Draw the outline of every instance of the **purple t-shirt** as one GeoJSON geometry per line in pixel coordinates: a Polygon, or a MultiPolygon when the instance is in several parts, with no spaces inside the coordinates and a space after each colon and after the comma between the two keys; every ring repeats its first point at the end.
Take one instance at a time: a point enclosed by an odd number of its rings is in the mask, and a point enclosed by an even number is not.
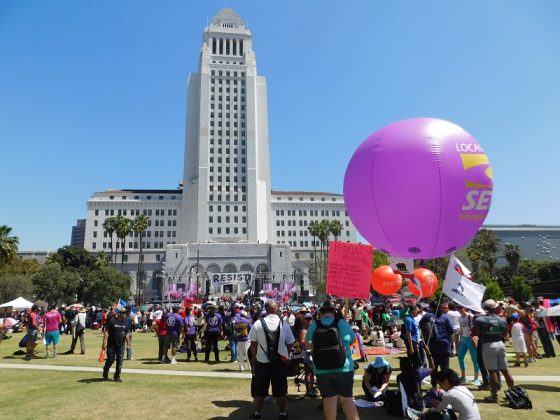
{"type": "Polygon", "coordinates": [[[220,314],[216,313],[213,314],[215,315],[207,315],[206,318],[207,325],[206,330],[208,332],[220,332],[223,321],[222,323],[222,318],[220,314]]]}
{"type": "Polygon", "coordinates": [[[183,318],[177,313],[169,313],[167,319],[167,335],[170,336],[179,336],[182,329],[183,329],[184,323],[183,318]]]}
{"type": "Polygon", "coordinates": [[[234,326],[234,331],[238,342],[245,342],[249,341],[249,332],[252,326],[251,320],[244,318],[240,317],[236,322],[234,326]]]}
{"type": "Polygon", "coordinates": [[[195,321],[195,317],[192,315],[190,315],[185,318],[185,321],[186,335],[195,335],[196,333],[196,329],[194,321],[195,321]]]}

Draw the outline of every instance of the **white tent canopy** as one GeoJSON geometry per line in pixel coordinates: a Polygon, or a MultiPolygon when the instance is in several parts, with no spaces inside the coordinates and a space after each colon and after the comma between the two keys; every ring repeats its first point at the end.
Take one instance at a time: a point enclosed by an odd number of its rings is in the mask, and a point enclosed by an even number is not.
{"type": "Polygon", "coordinates": [[[33,304],[22,297],[18,297],[18,298],[12,301],[0,305],[0,308],[4,308],[11,307],[15,310],[31,308],[33,304]]]}
{"type": "Polygon", "coordinates": [[[560,316],[560,305],[558,305],[536,312],[535,316],[539,317],[549,317],[560,316]]]}

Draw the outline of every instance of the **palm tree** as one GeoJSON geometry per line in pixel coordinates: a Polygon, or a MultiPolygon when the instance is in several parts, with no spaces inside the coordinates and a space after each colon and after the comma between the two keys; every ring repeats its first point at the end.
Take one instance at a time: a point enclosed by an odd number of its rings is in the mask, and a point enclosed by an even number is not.
{"type": "Polygon", "coordinates": [[[330,231],[334,237],[334,240],[337,241],[343,230],[343,226],[339,220],[334,220],[330,221],[329,226],[330,231]]]}
{"type": "Polygon", "coordinates": [[[313,253],[314,261],[314,282],[316,281],[317,277],[318,270],[317,263],[317,254],[316,239],[319,233],[319,226],[317,221],[312,221],[309,223],[308,230],[311,235],[312,235],[313,239],[314,255],[313,253]]]}
{"type": "Polygon", "coordinates": [[[116,228],[116,217],[113,217],[113,216],[108,218],[104,221],[102,226],[106,234],[108,234],[110,238],[110,257],[111,265],[115,266],[116,259],[113,252],[113,233],[115,232],[116,228]]]}
{"type": "Polygon", "coordinates": [[[514,245],[510,243],[505,243],[504,256],[508,262],[512,275],[515,276],[518,274],[519,261],[521,256],[520,254],[520,250],[518,245],[514,245]]]}
{"type": "Polygon", "coordinates": [[[121,273],[123,270],[124,259],[125,253],[126,238],[132,231],[132,220],[129,219],[123,216],[117,216],[116,221],[116,237],[120,240],[121,248],[121,273]]]}
{"type": "Polygon", "coordinates": [[[140,296],[144,290],[141,291],[140,284],[143,280],[143,236],[149,225],[149,218],[145,215],[142,214],[135,217],[134,221],[133,219],[132,229],[134,233],[138,234],[140,243],[137,273],[136,278],[137,296],[138,300],[140,296]]]}
{"type": "Polygon", "coordinates": [[[468,258],[470,259],[473,266],[473,271],[476,279],[480,271],[480,264],[484,263],[489,273],[493,276],[494,272],[495,264],[497,260],[497,255],[501,248],[500,243],[501,239],[495,237],[492,231],[487,229],[480,229],[466,250],[468,258]]]}
{"type": "Polygon", "coordinates": [[[11,260],[17,256],[19,241],[18,237],[14,236],[10,236],[12,228],[5,225],[1,225],[0,228],[0,266],[11,260]]]}
{"type": "Polygon", "coordinates": [[[328,240],[331,233],[330,228],[330,222],[327,220],[323,219],[319,224],[318,231],[319,229],[318,236],[318,237],[321,243],[321,252],[324,258],[324,253],[326,249],[328,255],[329,242],[328,240]]]}
{"type": "Polygon", "coordinates": [[[94,263],[94,266],[98,268],[107,267],[109,264],[109,256],[105,251],[101,251],[96,254],[96,255],[94,263]]]}

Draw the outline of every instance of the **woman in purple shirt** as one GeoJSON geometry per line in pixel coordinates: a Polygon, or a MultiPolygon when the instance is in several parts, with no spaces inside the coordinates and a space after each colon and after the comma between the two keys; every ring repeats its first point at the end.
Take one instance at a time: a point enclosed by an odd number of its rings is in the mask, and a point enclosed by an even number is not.
{"type": "Polygon", "coordinates": [[[240,369],[242,371],[244,371],[244,365],[246,359],[249,369],[251,369],[249,356],[248,358],[247,353],[250,346],[249,336],[249,332],[252,326],[251,322],[246,311],[241,311],[239,317],[234,325],[234,331],[237,338],[238,345],[237,352],[240,369]]]}
{"type": "Polygon", "coordinates": [[[191,361],[191,353],[194,355],[195,361],[198,361],[196,345],[195,336],[196,338],[196,333],[195,318],[192,314],[192,309],[187,307],[186,311],[185,322],[184,321],[186,347],[187,351],[187,361],[191,361]]]}

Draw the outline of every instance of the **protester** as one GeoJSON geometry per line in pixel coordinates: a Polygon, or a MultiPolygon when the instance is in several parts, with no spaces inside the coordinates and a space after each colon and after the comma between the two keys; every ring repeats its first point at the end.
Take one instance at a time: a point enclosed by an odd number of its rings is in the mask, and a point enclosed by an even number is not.
{"type": "Polygon", "coordinates": [[[38,330],[40,322],[38,319],[40,319],[37,313],[38,309],[38,305],[33,305],[27,312],[25,319],[26,323],[27,332],[24,338],[27,342],[26,349],[26,357],[31,358],[35,357],[34,350],[37,345],[38,334],[38,330]]]}
{"type": "Polygon", "coordinates": [[[250,320],[246,311],[242,310],[240,313],[240,317],[235,324],[235,332],[238,345],[238,358],[240,370],[244,372],[245,366],[245,362],[246,360],[249,369],[251,369],[250,359],[248,355],[248,351],[250,346],[249,335],[249,331],[251,330],[252,324],[250,320]]]}
{"type": "Polygon", "coordinates": [[[485,398],[484,401],[498,403],[498,370],[504,375],[507,383],[510,388],[514,386],[514,382],[508,368],[505,345],[503,341],[507,336],[507,326],[506,321],[495,314],[495,310],[498,305],[494,300],[489,299],[484,302],[483,307],[487,312],[487,316],[480,316],[475,319],[473,327],[474,333],[478,335],[482,345],[482,354],[485,366],[490,373],[491,396],[485,398]]]}
{"type": "Polygon", "coordinates": [[[64,354],[73,354],[75,350],[77,344],[78,338],[80,342],[80,346],[81,354],[86,354],[85,338],[86,320],[86,308],[81,308],[78,313],[74,318],[72,324],[72,339],[71,348],[64,354]]]}
{"type": "Polygon", "coordinates": [[[219,348],[218,341],[222,332],[222,326],[223,322],[222,318],[220,314],[216,312],[214,304],[212,303],[207,305],[208,310],[208,314],[206,317],[206,328],[204,337],[206,342],[205,357],[205,362],[209,362],[210,351],[214,351],[215,362],[220,362],[219,353],[219,348]]]}
{"type": "Polygon", "coordinates": [[[546,317],[542,316],[541,314],[544,309],[544,301],[540,299],[534,303],[535,312],[535,316],[537,319],[537,332],[538,336],[543,348],[543,357],[548,358],[552,358],[556,357],[554,346],[549,333],[546,323],[546,317]]]}
{"type": "Polygon", "coordinates": [[[313,351],[314,370],[317,377],[317,383],[323,398],[323,406],[324,414],[327,420],[336,419],[339,402],[347,418],[352,420],[360,418],[352,399],[354,378],[352,354],[350,346],[355,341],[355,336],[349,324],[343,319],[335,318],[335,306],[328,300],[323,303],[319,311],[319,320],[313,322],[307,331],[306,340],[313,351]],[[331,326],[337,329],[344,348],[340,350],[344,357],[342,366],[333,368],[320,368],[318,356],[324,350],[317,345],[321,342],[318,332],[327,330],[331,326]]]}
{"type": "Polygon", "coordinates": [[[191,355],[195,356],[194,357],[195,361],[198,361],[198,358],[196,344],[196,331],[195,318],[192,314],[192,308],[186,308],[185,315],[184,325],[185,329],[185,341],[187,353],[187,361],[191,361],[191,355]]]}
{"type": "Polygon", "coordinates": [[[411,360],[415,368],[419,368],[421,365],[421,361],[418,344],[419,340],[419,333],[417,324],[415,318],[418,314],[418,308],[415,306],[410,306],[406,315],[403,327],[401,330],[400,338],[403,340],[407,350],[407,355],[411,360]]]}
{"type": "Polygon", "coordinates": [[[45,358],[49,358],[49,347],[52,343],[53,349],[53,358],[57,357],[58,351],[58,347],[60,336],[59,326],[62,321],[62,318],[60,314],[56,309],[56,305],[50,304],[48,308],[48,311],[45,315],[43,325],[43,330],[42,334],[44,338],[45,342],[45,358]]]}
{"type": "Polygon", "coordinates": [[[452,335],[453,352],[452,356],[457,356],[459,352],[459,344],[461,337],[461,330],[460,323],[461,313],[457,309],[457,305],[451,301],[450,303],[444,304],[443,311],[449,318],[453,327],[453,337],[452,335]]]}
{"type": "Polygon", "coordinates": [[[458,359],[461,372],[461,376],[460,380],[462,384],[467,383],[466,375],[465,358],[466,354],[469,353],[473,364],[474,374],[474,379],[471,384],[477,386],[481,385],[479,378],[480,371],[477,360],[477,353],[475,341],[478,338],[472,338],[471,333],[473,322],[473,316],[464,306],[459,308],[460,315],[460,319],[459,319],[461,338],[458,349],[458,359]]]}
{"type": "Polygon", "coordinates": [[[252,395],[254,399],[255,410],[251,416],[252,419],[261,419],[264,400],[268,393],[269,386],[272,386],[272,394],[276,401],[280,410],[279,419],[287,419],[286,404],[287,384],[286,361],[289,357],[289,353],[295,340],[289,324],[278,316],[278,306],[274,301],[270,300],[265,304],[266,316],[254,324],[250,331],[249,336],[251,343],[252,366],[253,372],[252,387],[252,395]]]}
{"type": "Polygon", "coordinates": [[[373,362],[366,367],[362,382],[362,389],[363,389],[367,399],[371,401],[383,401],[385,398],[385,392],[388,388],[389,383],[392,371],[391,365],[381,356],[377,356],[373,362]]]}
{"type": "Polygon", "coordinates": [[[171,364],[177,364],[176,355],[177,351],[179,347],[180,337],[184,327],[184,322],[182,317],[178,314],[179,306],[175,305],[172,308],[172,313],[168,314],[166,324],[167,328],[166,345],[166,352],[171,348],[171,364]]]}
{"type": "Polygon", "coordinates": [[[157,335],[158,341],[158,360],[162,363],[167,363],[171,361],[168,357],[167,343],[167,314],[163,313],[159,318],[155,320],[155,331],[157,335]]]}
{"type": "Polygon", "coordinates": [[[529,366],[528,365],[527,352],[527,348],[526,343],[524,337],[523,328],[523,324],[520,322],[518,313],[513,313],[511,316],[513,323],[511,330],[511,335],[513,347],[513,350],[516,354],[516,360],[515,367],[519,367],[520,365],[521,358],[525,359],[524,360],[525,367],[529,366]]]}
{"type": "MultiPolygon", "coordinates": [[[[408,417],[413,420],[420,419],[444,419],[441,413],[449,407],[459,415],[460,420],[481,420],[481,418],[476,400],[470,391],[465,387],[460,384],[460,379],[455,371],[448,369],[437,373],[436,378],[438,385],[444,390],[441,402],[435,407],[426,409],[421,412],[408,407],[408,417]]],[[[447,418],[458,418],[454,413],[447,418]]]]}
{"type": "Polygon", "coordinates": [[[106,350],[107,354],[107,358],[103,370],[103,379],[107,380],[110,367],[111,367],[116,358],[116,368],[114,376],[114,382],[123,382],[120,376],[121,372],[125,348],[125,343],[127,348],[129,345],[129,331],[125,321],[126,309],[127,308],[121,307],[118,311],[117,317],[111,317],[108,321],[103,337],[102,350],[106,350]]]}
{"type": "Polygon", "coordinates": [[[452,337],[454,332],[453,327],[449,319],[438,306],[437,303],[432,301],[430,304],[430,312],[425,315],[420,322],[420,328],[429,348],[434,364],[434,370],[432,373],[432,389],[436,391],[437,385],[435,374],[438,370],[445,370],[449,369],[449,358],[452,352],[452,337]]]}

